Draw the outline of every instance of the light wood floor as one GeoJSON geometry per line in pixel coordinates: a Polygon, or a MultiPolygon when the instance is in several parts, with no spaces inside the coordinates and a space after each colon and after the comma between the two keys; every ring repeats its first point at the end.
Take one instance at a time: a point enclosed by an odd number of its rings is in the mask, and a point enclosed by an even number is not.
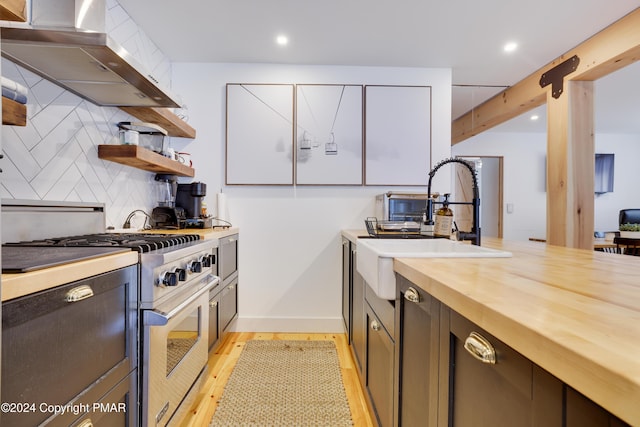
{"type": "Polygon", "coordinates": [[[366,400],[358,378],[358,375],[345,334],[268,333],[230,333],[225,336],[225,340],[209,358],[209,373],[196,404],[182,422],[182,427],[204,427],[208,426],[217,406],[217,402],[245,343],[250,340],[258,339],[273,340],[333,340],[336,346],[345,390],[351,411],[354,426],[373,427],[374,425],[370,416],[366,400]]]}

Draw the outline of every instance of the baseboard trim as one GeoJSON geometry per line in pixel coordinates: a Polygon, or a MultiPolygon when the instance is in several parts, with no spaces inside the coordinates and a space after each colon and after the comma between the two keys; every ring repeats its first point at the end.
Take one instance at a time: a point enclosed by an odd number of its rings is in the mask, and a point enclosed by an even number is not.
{"type": "Polygon", "coordinates": [[[315,333],[346,333],[343,318],[276,318],[254,317],[238,317],[230,326],[229,330],[235,332],[275,332],[284,333],[288,332],[315,333]]]}

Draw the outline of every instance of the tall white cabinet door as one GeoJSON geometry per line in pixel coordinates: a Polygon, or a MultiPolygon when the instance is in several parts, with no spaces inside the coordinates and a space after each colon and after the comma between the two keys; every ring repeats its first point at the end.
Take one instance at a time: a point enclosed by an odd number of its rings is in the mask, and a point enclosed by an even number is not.
{"type": "Polygon", "coordinates": [[[226,185],[292,185],[294,173],[293,161],[294,157],[294,84],[227,84],[226,150],[226,185]]]}
{"type": "Polygon", "coordinates": [[[431,86],[365,86],[365,185],[397,185],[410,186],[417,185],[426,186],[428,179],[428,173],[431,167],[431,86]]]}

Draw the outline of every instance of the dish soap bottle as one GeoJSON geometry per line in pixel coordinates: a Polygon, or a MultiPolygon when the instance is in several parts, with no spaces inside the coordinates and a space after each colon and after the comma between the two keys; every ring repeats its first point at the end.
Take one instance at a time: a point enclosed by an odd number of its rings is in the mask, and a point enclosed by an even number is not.
{"type": "Polygon", "coordinates": [[[443,206],[436,212],[435,221],[434,231],[434,235],[440,237],[450,237],[451,235],[453,223],[453,211],[449,207],[449,199],[450,194],[444,194],[443,206]]]}

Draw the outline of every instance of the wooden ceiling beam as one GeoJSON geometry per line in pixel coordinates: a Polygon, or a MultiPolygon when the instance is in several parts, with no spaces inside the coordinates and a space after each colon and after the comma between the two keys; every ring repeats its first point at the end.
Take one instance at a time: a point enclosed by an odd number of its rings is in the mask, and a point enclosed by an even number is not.
{"type": "Polygon", "coordinates": [[[546,103],[547,92],[551,90],[551,85],[541,88],[539,82],[540,76],[572,56],[577,55],[580,60],[577,70],[566,76],[565,80],[573,80],[592,81],[625,67],[640,59],[640,8],[638,8],[585,41],[578,46],[538,70],[513,86],[496,95],[452,122],[452,145],[456,144],[546,103]]]}

